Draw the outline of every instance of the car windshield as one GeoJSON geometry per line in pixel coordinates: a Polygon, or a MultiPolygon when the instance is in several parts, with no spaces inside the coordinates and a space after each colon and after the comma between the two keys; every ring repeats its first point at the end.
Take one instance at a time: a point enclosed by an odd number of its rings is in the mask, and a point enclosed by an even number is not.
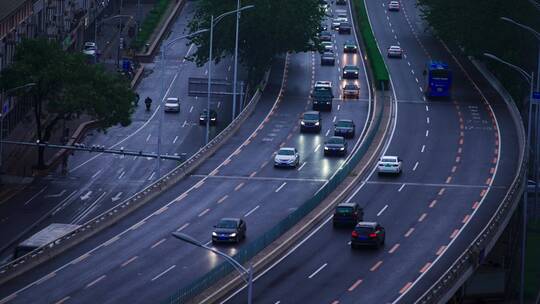
{"type": "Polygon", "coordinates": [[[351,127],[353,126],[352,122],[348,121],[338,121],[337,125],[335,126],[340,127],[351,127]]]}
{"type": "Polygon", "coordinates": [[[318,118],[319,118],[317,114],[304,114],[304,117],[303,115],[304,120],[318,120],[318,118]]]}
{"type": "Polygon", "coordinates": [[[383,157],[381,160],[383,162],[396,162],[396,159],[394,158],[383,157]]]}
{"type": "Polygon", "coordinates": [[[337,207],[336,209],[336,213],[341,214],[349,214],[353,212],[353,208],[351,207],[337,207]]]}
{"type": "Polygon", "coordinates": [[[344,44],[347,46],[355,46],[355,43],[351,41],[348,41],[344,44]]]}
{"type": "Polygon", "coordinates": [[[216,226],[216,228],[236,228],[237,225],[235,224],[238,223],[234,220],[221,220],[216,226]]]}
{"type": "Polygon", "coordinates": [[[323,57],[332,57],[333,58],[334,57],[333,53],[327,52],[323,54],[323,57]]]}
{"type": "Polygon", "coordinates": [[[342,144],[343,142],[344,141],[340,138],[331,138],[326,142],[329,144],[342,144]]]}
{"type": "Polygon", "coordinates": [[[343,69],[351,71],[357,71],[358,69],[358,67],[354,66],[347,66],[343,69]]]}
{"type": "Polygon", "coordinates": [[[346,90],[355,90],[359,88],[354,84],[348,84],[343,88],[346,90]]]}
{"type": "Polygon", "coordinates": [[[355,231],[362,235],[367,235],[375,231],[373,230],[375,229],[368,227],[358,227],[354,229],[356,230],[355,231]]]}
{"type": "Polygon", "coordinates": [[[290,149],[282,149],[278,151],[278,155],[294,155],[294,150],[290,149]]]}

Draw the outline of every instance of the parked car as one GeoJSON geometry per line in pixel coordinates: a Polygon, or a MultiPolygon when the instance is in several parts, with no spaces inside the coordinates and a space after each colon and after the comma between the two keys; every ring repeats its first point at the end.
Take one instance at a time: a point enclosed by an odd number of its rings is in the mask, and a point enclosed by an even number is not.
{"type": "Polygon", "coordinates": [[[401,47],[396,45],[392,45],[394,46],[390,46],[387,51],[387,57],[390,58],[402,58],[403,54],[403,51],[401,47]]]}
{"type": "Polygon", "coordinates": [[[341,22],[338,29],[338,33],[341,34],[351,34],[352,28],[351,24],[348,22],[341,22]]]}
{"type": "Polygon", "coordinates": [[[341,136],[345,138],[354,138],[355,134],[355,125],[353,121],[354,120],[345,119],[341,119],[335,124],[334,131],[334,136],[341,136]]]}
{"type": "Polygon", "coordinates": [[[343,97],[346,98],[359,98],[360,90],[359,86],[357,84],[353,83],[348,83],[350,84],[346,84],[343,89],[343,97]]]}
{"type": "Polygon", "coordinates": [[[337,155],[342,156],[346,155],[347,151],[347,143],[344,138],[345,137],[337,136],[332,136],[325,142],[324,147],[324,154],[325,156],[330,155],[337,155]]]}
{"type": "Polygon", "coordinates": [[[344,43],[343,53],[357,53],[357,46],[355,42],[351,40],[349,40],[344,43]]]}
{"type": "Polygon", "coordinates": [[[299,154],[296,148],[290,147],[283,147],[279,149],[274,158],[274,167],[297,167],[299,164],[300,159],[299,154]]]}
{"type": "Polygon", "coordinates": [[[354,249],[360,246],[374,246],[378,248],[384,245],[385,241],[385,229],[379,223],[375,222],[359,222],[355,227],[351,234],[351,248],[354,249]]]}
{"type": "Polygon", "coordinates": [[[321,117],[320,112],[316,111],[310,111],[303,113],[302,118],[300,122],[300,131],[302,132],[313,131],[318,133],[321,129],[321,117]]]}
{"type": "Polygon", "coordinates": [[[97,46],[95,42],[85,42],[83,48],[83,54],[92,56],[96,56],[97,54],[97,46]]]}
{"type": "Polygon", "coordinates": [[[180,112],[180,103],[179,98],[174,97],[170,97],[168,98],[167,98],[165,103],[164,110],[166,112],[180,112]]]}
{"type": "Polygon", "coordinates": [[[345,65],[343,69],[343,79],[358,79],[359,75],[359,67],[352,65],[345,65]]]}
{"type": "Polygon", "coordinates": [[[378,175],[386,173],[393,174],[401,174],[402,170],[402,161],[399,157],[395,156],[384,156],[380,158],[380,159],[377,166],[378,175]]]}
{"type": "Polygon", "coordinates": [[[400,3],[397,1],[390,1],[388,4],[388,11],[399,11],[400,9],[400,3]]]}
{"type": "Polygon", "coordinates": [[[214,228],[212,235],[212,243],[229,242],[233,242],[238,243],[246,237],[246,224],[244,220],[237,218],[222,218],[214,228]]]}
{"type": "Polygon", "coordinates": [[[200,113],[199,118],[199,124],[204,125],[206,124],[206,120],[209,116],[210,118],[210,125],[216,125],[217,123],[217,112],[214,110],[210,110],[210,112],[209,113],[207,109],[204,109],[203,112],[200,113]]]}
{"type": "Polygon", "coordinates": [[[342,202],[337,205],[334,211],[333,218],[333,226],[335,227],[339,225],[349,225],[356,226],[357,223],[363,220],[364,212],[362,208],[357,203],[353,202],[345,203],[347,202],[342,202]]]}
{"type": "Polygon", "coordinates": [[[335,56],[333,52],[324,52],[321,56],[321,65],[329,65],[334,66],[335,64],[335,56]]]}

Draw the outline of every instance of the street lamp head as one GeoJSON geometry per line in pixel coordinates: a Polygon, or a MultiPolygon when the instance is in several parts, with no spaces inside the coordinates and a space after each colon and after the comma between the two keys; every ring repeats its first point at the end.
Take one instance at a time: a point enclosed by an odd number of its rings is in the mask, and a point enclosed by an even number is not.
{"type": "Polygon", "coordinates": [[[178,232],[172,232],[172,234],[174,237],[191,244],[199,247],[203,247],[203,244],[198,241],[192,237],[186,234],[178,232]]]}

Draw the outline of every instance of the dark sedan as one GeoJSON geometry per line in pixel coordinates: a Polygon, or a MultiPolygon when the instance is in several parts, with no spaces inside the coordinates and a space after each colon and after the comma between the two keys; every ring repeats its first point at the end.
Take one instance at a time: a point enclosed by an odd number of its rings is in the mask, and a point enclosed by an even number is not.
{"type": "Polygon", "coordinates": [[[332,34],[328,31],[324,30],[320,32],[319,37],[320,41],[332,41],[332,34]]]}
{"type": "Polygon", "coordinates": [[[344,53],[356,53],[357,51],[357,46],[355,42],[350,40],[344,43],[344,47],[343,49],[344,53]]]}
{"type": "Polygon", "coordinates": [[[324,149],[324,155],[339,155],[343,156],[346,155],[347,151],[347,143],[344,138],[345,137],[337,136],[332,136],[325,142],[324,149]]]}
{"type": "Polygon", "coordinates": [[[341,34],[351,34],[352,28],[351,24],[347,22],[343,22],[339,24],[338,33],[341,34]]]}
{"type": "Polygon", "coordinates": [[[335,64],[335,57],[334,53],[330,52],[324,52],[321,56],[321,65],[329,65],[334,66],[335,64]]]}
{"type": "Polygon", "coordinates": [[[317,111],[310,111],[303,113],[302,118],[300,122],[300,131],[303,132],[309,132],[311,131],[319,133],[321,129],[321,116],[319,112],[317,111]]]}
{"type": "Polygon", "coordinates": [[[206,120],[210,115],[210,125],[216,125],[217,123],[217,112],[214,110],[210,110],[210,113],[207,112],[209,111],[205,109],[204,111],[200,113],[199,120],[199,124],[204,125],[206,124],[206,120]]]}
{"type": "Polygon", "coordinates": [[[334,126],[334,136],[341,136],[345,138],[354,138],[355,134],[355,125],[353,121],[352,120],[342,119],[337,122],[334,126]]]}
{"type": "Polygon", "coordinates": [[[364,212],[362,208],[357,204],[359,203],[351,202],[348,203],[344,202],[337,205],[334,211],[333,218],[333,226],[335,227],[341,225],[349,225],[356,226],[357,223],[363,220],[364,212]]]}
{"type": "Polygon", "coordinates": [[[343,78],[346,79],[358,79],[359,75],[359,67],[351,65],[348,65],[343,68],[343,78]]]}
{"type": "Polygon", "coordinates": [[[351,233],[351,248],[356,248],[360,246],[373,246],[378,248],[384,245],[385,241],[385,229],[381,225],[376,222],[359,222],[351,233]]]}
{"type": "Polygon", "coordinates": [[[212,243],[227,242],[233,242],[237,243],[244,239],[246,234],[246,224],[244,220],[236,218],[222,218],[217,225],[214,226],[214,230],[212,233],[212,243]]]}

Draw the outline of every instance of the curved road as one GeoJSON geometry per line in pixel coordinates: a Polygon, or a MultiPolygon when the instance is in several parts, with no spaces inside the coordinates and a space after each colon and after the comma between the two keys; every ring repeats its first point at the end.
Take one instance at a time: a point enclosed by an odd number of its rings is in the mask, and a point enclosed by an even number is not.
{"type": "MultiPolygon", "coordinates": [[[[383,52],[390,45],[399,44],[404,48],[406,56],[402,59],[387,59],[395,95],[397,117],[389,144],[386,148],[386,155],[399,155],[404,161],[404,173],[397,177],[380,177],[372,173],[358,185],[355,191],[347,200],[358,202],[365,210],[365,220],[379,221],[386,229],[386,245],[379,250],[350,250],[350,229],[334,229],[329,218],[309,234],[305,239],[258,277],[254,284],[254,303],[413,303],[452,263],[479,233],[500,203],[517,170],[517,133],[503,101],[464,58],[456,58],[436,39],[426,31],[413,2],[402,1],[402,10],[398,12],[387,12],[386,2],[366,1],[374,33],[383,52]],[[423,100],[423,66],[430,58],[444,60],[450,64],[454,77],[452,100],[428,101],[423,100]]],[[[227,299],[226,303],[244,303],[246,294],[243,289],[227,299]]]]}
{"type": "MultiPolygon", "coordinates": [[[[203,241],[209,241],[212,227],[221,217],[244,217],[247,222],[248,234],[245,242],[237,246],[219,247],[231,254],[246,243],[255,239],[293,211],[323,185],[344,161],[344,157],[323,157],[323,144],[326,136],[330,136],[334,121],[341,118],[352,119],[357,123],[356,137],[349,141],[349,152],[358,143],[369,112],[370,92],[360,54],[339,55],[340,63],[333,67],[320,67],[318,53],[290,54],[284,98],[279,100],[277,94],[282,83],[283,60],[278,60],[272,70],[267,88],[254,113],[230,140],[190,177],[185,179],[156,199],[117,224],[62,255],[0,286],[0,303],[58,302],[63,303],[145,303],[164,298],[211,269],[222,261],[214,256],[170,237],[172,231],[183,231],[203,241]],[[331,80],[334,84],[335,95],[340,96],[341,78],[341,67],[348,63],[359,64],[361,95],[358,100],[335,100],[332,112],[323,112],[322,130],[320,134],[299,134],[299,118],[302,112],[311,107],[309,97],[311,88],[316,80],[331,80]],[[297,169],[281,170],[272,167],[273,153],[281,146],[296,146],[301,154],[301,164],[297,169]]],[[[334,40],[339,54],[346,39],[351,39],[353,35],[335,35],[334,40]]]]}

